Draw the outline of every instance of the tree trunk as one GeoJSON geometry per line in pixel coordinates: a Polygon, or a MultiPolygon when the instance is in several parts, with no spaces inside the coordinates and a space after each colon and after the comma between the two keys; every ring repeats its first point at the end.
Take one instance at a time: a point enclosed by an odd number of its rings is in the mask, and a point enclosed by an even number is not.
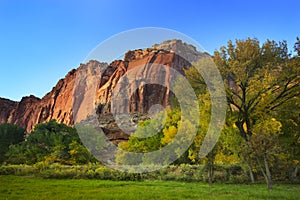
{"type": "Polygon", "coordinates": [[[251,181],[251,183],[255,183],[255,179],[254,174],[250,165],[248,165],[249,167],[249,173],[251,181]]]}
{"type": "Polygon", "coordinates": [[[208,169],[208,182],[211,187],[213,180],[214,160],[214,154],[213,149],[208,155],[207,165],[208,169]]]}
{"type": "Polygon", "coordinates": [[[300,162],[298,162],[292,174],[292,181],[294,181],[296,179],[300,165],[300,162]]]}
{"type": "MultiPolygon", "coordinates": [[[[246,161],[247,166],[248,164],[250,179],[251,179],[251,183],[255,183],[255,178],[254,174],[252,170],[252,167],[250,163],[252,162],[250,161],[246,161]]],[[[248,147],[252,148],[252,146],[250,142],[247,142],[248,147]]]]}
{"type": "Polygon", "coordinates": [[[213,174],[212,170],[213,172],[212,167],[213,166],[209,165],[208,173],[208,177],[209,181],[208,179],[209,185],[210,187],[212,184],[212,178],[213,174]]]}
{"type": "Polygon", "coordinates": [[[236,124],[236,125],[239,130],[239,131],[241,135],[245,140],[246,141],[248,141],[247,134],[243,127],[243,122],[238,121],[234,123],[236,124]]]}
{"type": "Polygon", "coordinates": [[[261,171],[264,177],[267,184],[268,191],[269,190],[273,189],[272,188],[272,183],[271,174],[269,168],[268,161],[267,163],[266,155],[263,156],[265,171],[264,169],[261,162],[260,161],[258,157],[257,160],[257,161],[261,171]]]}
{"type": "Polygon", "coordinates": [[[271,174],[268,162],[265,153],[264,156],[264,162],[266,173],[267,180],[266,180],[267,182],[268,190],[271,190],[273,186],[271,175],[271,174]]]}

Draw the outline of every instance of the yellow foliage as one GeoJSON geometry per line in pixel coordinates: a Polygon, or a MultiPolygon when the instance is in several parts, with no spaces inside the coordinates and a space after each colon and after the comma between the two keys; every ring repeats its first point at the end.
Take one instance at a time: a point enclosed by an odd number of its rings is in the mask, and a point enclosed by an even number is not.
{"type": "Polygon", "coordinates": [[[171,142],[176,135],[177,133],[177,128],[175,126],[171,126],[169,127],[164,129],[163,132],[164,136],[161,141],[163,145],[164,144],[167,144],[171,142]]]}
{"type": "Polygon", "coordinates": [[[236,124],[234,122],[232,126],[234,127],[232,128],[237,128],[236,124]]]}
{"type": "Polygon", "coordinates": [[[199,157],[198,156],[197,152],[191,149],[189,149],[188,152],[188,156],[189,158],[193,163],[197,161],[195,160],[199,157]]]}
{"type": "Polygon", "coordinates": [[[70,155],[74,155],[78,153],[78,151],[73,149],[69,151],[70,155]]]}
{"type": "Polygon", "coordinates": [[[243,125],[243,129],[247,132],[247,126],[245,122],[243,125]]]}
{"type": "Polygon", "coordinates": [[[234,164],[238,164],[240,161],[237,156],[233,155],[234,154],[228,155],[226,155],[221,152],[219,152],[218,154],[217,152],[215,159],[215,163],[221,165],[234,164]]]}
{"type": "Polygon", "coordinates": [[[262,118],[254,127],[253,133],[255,134],[253,135],[260,134],[264,134],[269,135],[280,134],[280,133],[282,126],[281,122],[278,121],[274,118],[262,118]]]}
{"type": "Polygon", "coordinates": [[[128,142],[122,142],[119,144],[119,148],[125,150],[129,149],[130,145],[128,142]]]}

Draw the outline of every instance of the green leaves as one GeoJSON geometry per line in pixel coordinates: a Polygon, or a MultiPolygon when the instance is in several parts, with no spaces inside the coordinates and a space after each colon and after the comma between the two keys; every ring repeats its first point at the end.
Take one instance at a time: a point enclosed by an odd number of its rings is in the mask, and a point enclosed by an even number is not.
{"type": "Polygon", "coordinates": [[[5,155],[7,152],[9,148],[9,146],[20,143],[20,142],[24,140],[25,134],[25,129],[16,125],[12,124],[8,124],[6,123],[0,125],[0,163],[4,161],[5,159],[5,155]]]}
{"type": "Polygon", "coordinates": [[[22,136],[22,142],[16,145],[11,145],[6,155],[7,157],[7,162],[16,164],[20,164],[24,163],[29,164],[33,164],[40,161],[45,161],[50,163],[54,163],[56,162],[64,164],[84,164],[89,162],[93,158],[90,154],[82,144],[77,133],[75,128],[69,127],[67,125],[58,123],[54,120],[51,120],[48,122],[36,125],[34,129],[28,136],[25,141],[22,136]]]}
{"type": "Polygon", "coordinates": [[[288,52],[287,45],[285,41],[279,43],[269,40],[261,46],[258,40],[249,38],[246,40],[236,40],[235,45],[229,40],[227,47],[221,47],[219,51],[216,50],[214,59],[223,74],[227,88],[227,100],[233,111],[238,113],[236,123],[240,129],[241,135],[246,139],[252,135],[252,128],[256,122],[265,114],[270,114],[299,94],[300,89],[299,68],[299,62],[295,62],[295,58],[290,58],[288,52]],[[244,129],[243,124],[247,124],[244,129]]]}

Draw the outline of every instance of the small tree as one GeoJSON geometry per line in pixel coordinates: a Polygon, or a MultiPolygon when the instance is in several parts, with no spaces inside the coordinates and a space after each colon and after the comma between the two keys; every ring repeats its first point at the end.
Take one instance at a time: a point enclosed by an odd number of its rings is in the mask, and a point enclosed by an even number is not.
{"type": "Polygon", "coordinates": [[[259,169],[263,175],[266,181],[268,189],[272,189],[272,184],[273,186],[272,180],[271,169],[277,156],[282,150],[280,145],[278,141],[281,128],[281,123],[274,118],[264,118],[257,122],[253,129],[253,134],[248,141],[245,141],[242,147],[241,151],[245,159],[250,163],[259,169]]]}

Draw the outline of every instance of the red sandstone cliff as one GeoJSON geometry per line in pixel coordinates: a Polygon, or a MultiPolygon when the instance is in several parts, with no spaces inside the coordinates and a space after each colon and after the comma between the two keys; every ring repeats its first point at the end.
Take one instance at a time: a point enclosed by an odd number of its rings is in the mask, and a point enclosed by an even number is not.
{"type": "Polygon", "coordinates": [[[0,123],[13,123],[23,127],[29,132],[33,129],[36,124],[48,121],[55,118],[58,122],[67,124],[68,125],[72,125],[73,123],[72,106],[73,108],[73,97],[74,83],[76,75],[79,72],[88,74],[94,72],[88,72],[86,66],[88,66],[98,72],[103,64],[96,61],[91,61],[85,65],[82,64],[78,69],[74,69],[69,72],[63,79],[59,80],[55,87],[41,99],[38,98],[32,95],[27,97],[23,97],[20,102],[15,102],[5,99],[0,98],[0,123]]]}
{"type": "MultiPolygon", "coordinates": [[[[71,126],[74,122],[73,116],[74,108],[81,106],[80,102],[84,102],[88,96],[78,94],[74,95],[74,88],[75,84],[89,88],[89,78],[83,79],[80,83],[76,83],[76,76],[80,75],[86,77],[98,77],[97,84],[95,102],[100,105],[109,105],[112,90],[115,88],[118,81],[128,70],[145,65],[160,64],[171,67],[183,74],[183,69],[192,65],[181,57],[175,53],[179,53],[190,60],[195,61],[204,55],[196,51],[195,47],[185,44],[178,40],[171,40],[144,50],[140,50],[128,51],[125,55],[123,60],[119,60],[113,61],[110,65],[96,61],[91,61],[86,64],[82,64],[76,69],[71,70],[63,79],[59,80],[55,87],[41,99],[33,96],[23,97],[20,102],[16,102],[6,99],[0,98],[0,123],[14,123],[23,127],[29,132],[33,129],[34,125],[54,119],[60,122],[71,126]],[[79,98],[80,100],[78,105],[73,105],[74,98],[79,98]]],[[[130,112],[138,112],[145,113],[152,104],[159,104],[167,106],[169,102],[169,98],[171,94],[166,87],[146,85],[137,90],[131,97],[129,106],[130,112]]],[[[100,114],[104,112],[109,112],[109,107],[104,107],[99,110],[100,114]]],[[[150,75],[155,76],[155,70],[149,70],[150,75]]]]}

